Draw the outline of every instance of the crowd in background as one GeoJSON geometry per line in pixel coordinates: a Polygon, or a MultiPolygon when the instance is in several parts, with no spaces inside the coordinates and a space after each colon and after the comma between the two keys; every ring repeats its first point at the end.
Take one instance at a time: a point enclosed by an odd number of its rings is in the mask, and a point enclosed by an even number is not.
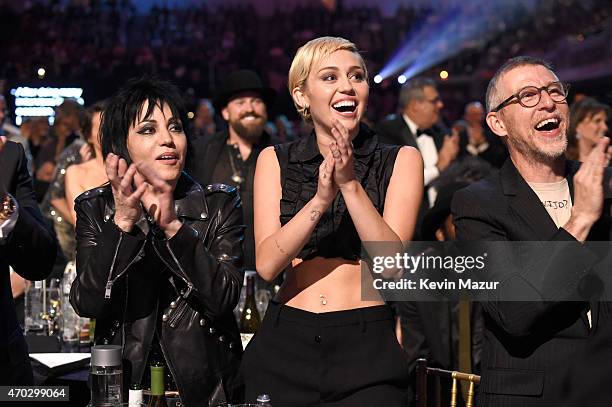
{"type": "MultiPolygon", "coordinates": [[[[331,11],[318,2],[305,3],[292,9],[278,9],[271,15],[259,15],[254,3],[213,7],[203,4],[196,7],[154,7],[146,13],[139,13],[129,1],[40,1],[28,2],[17,11],[13,3],[0,1],[0,76],[10,85],[33,83],[78,84],[85,87],[87,98],[97,100],[109,96],[113,89],[107,85],[121,83],[130,78],[147,72],[171,80],[185,91],[193,106],[198,98],[212,96],[225,73],[240,68],[254,69],[281,95],[274,110],[294,120],[298,119],[285,88],[290,61],[299,45],[312,38],[323,35],[335,35],[350,39],[358,44],[373,75],[381,70],[403,43],[424,26],[435,26],[448,13],[455,15],[456,1],[444,1],[429,8],[415,1],[415,6],[401,5],[391,16],[384,15],[377,6],[351,6],[349,1],[339,1],[331,11]],[[36,74],[39,67],[46,68],[45,78],[39,81],[36,74]]],[[[460,47],[449,41],[463,35],[471,38],[459,46],[464,50],[441,64],[436,64],[424,74],[436,76],[442,66],[450,72],[452,85],[443,91],[448,102],[446,117],[454,120],[461,117],[466,91],[470,99],[478,98],[488,77],[506,58],[517,55],[544,51],[560,33],[582,40],[604,28],[612,9],[611,4],[593,4],[572,0],[551,0],[533,5],[531,1],[503,2],[487,7],[468,4],[460,10],[465,21],[476,21],[475,25],[461,24],[451,27],[445,38],[431,44],[442,49],[460,47]],[[469,30],[481,30],[482,34],[470,35],[469,30]],[[477,78],[478,87],[472,86],[473,78],[477,78]],[[463,78],[459,83],[452,78],[463,78]]],[[[374,120],[381,119],[396,109],[395,91],[398,85],[393,75],[387,82],[373,88],[369,116],[374,120]]]]}

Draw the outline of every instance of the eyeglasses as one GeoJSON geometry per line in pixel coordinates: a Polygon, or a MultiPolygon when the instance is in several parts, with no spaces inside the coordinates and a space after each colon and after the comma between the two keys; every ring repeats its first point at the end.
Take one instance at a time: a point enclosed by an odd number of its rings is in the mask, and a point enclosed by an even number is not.
{"type": "Polygon", "coordinates": [[[499,104],[498,106],[491,110],[491,112],[496,112],[510,104],[517,102],[522,106],[526,108],[534,107],[541,101],[541,92],[546,91],[552,100],[556,103],[561,103],[567,99],[569,88],[569,84],[565,84],[560,82],[553,82],[548,85],[543,87],[527,86],[522,88],[516,93],[512,95],[499,104]]]}

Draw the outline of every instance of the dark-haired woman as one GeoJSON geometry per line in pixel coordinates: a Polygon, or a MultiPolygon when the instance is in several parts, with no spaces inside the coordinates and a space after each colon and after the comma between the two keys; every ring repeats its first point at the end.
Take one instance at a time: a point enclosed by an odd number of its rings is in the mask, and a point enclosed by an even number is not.
{"type": "Polygon", "coordinates": [[[80,316],[97,318],[95,343],[119,344],[123,349],[124,368],[130,382],[148,385],[147,373],[150,361],[162,361],[167,367],[169,386],[175,386],[185,406],[206,406],[217,401],[241,399],[241,386],[236,376],[241,350],[239,335],[232,311],[238,301],[243,272],[241,242],[244,236],[239,196],[235,189],[221,185],[201,187],[182,172],[186,152],[187,138],[185,132],[186,112],[177,89],[166,82],[150,79],[140,79],[129,83],[110,100],[102,116],[101,143],[109,184],[82,194],[76,199],[77,277],[71,289],[71,303],[80,316]]]}
{"type": "Polygon", "coordinates": [[[102,155],[99,133],[102,113],[104,108],[104,102],[98,102],[89,107],[85,113],[82,121],[81,130],[89,147],[89,156],[92,158],[87,158],[85,162],[67,167],[65,175],[65,194],[72,217],[69,221],[72,225],[76,225],[76,214],[74,210],[73,204],[76,197],[85,191],[96,187],[105,184],[108,180],[102,155]]]}

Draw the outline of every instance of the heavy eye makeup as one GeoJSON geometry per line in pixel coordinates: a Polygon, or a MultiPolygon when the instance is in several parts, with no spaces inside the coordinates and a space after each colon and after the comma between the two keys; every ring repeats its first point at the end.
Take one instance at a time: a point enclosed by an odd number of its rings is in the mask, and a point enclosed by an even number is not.
{"type": "MultiPolygon", "coordinates": [[[[157,130],[157,123],[154,121],[145,121],[147,122],[142,122],[139,126],[136,131],[138,134],[145,135],[149,135],[154,134],[157,130]]],[[[168,122],[168,130],[178,133],[182,133],[183,129],[182,125],[179,120],[175,119],[170,119],[168,122]]]]}

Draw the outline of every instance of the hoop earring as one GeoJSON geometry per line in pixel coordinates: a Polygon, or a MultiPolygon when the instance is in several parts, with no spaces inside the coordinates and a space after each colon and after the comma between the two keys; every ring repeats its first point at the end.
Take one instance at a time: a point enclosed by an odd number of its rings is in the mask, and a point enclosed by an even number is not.
{"type": "Polygon", "coordinates": [[[306,117],[307,116],[310,114],[310,109],[308,105],[307,105],[306,106],[305,105],[303,109],[303,113],[306,117]]]}

